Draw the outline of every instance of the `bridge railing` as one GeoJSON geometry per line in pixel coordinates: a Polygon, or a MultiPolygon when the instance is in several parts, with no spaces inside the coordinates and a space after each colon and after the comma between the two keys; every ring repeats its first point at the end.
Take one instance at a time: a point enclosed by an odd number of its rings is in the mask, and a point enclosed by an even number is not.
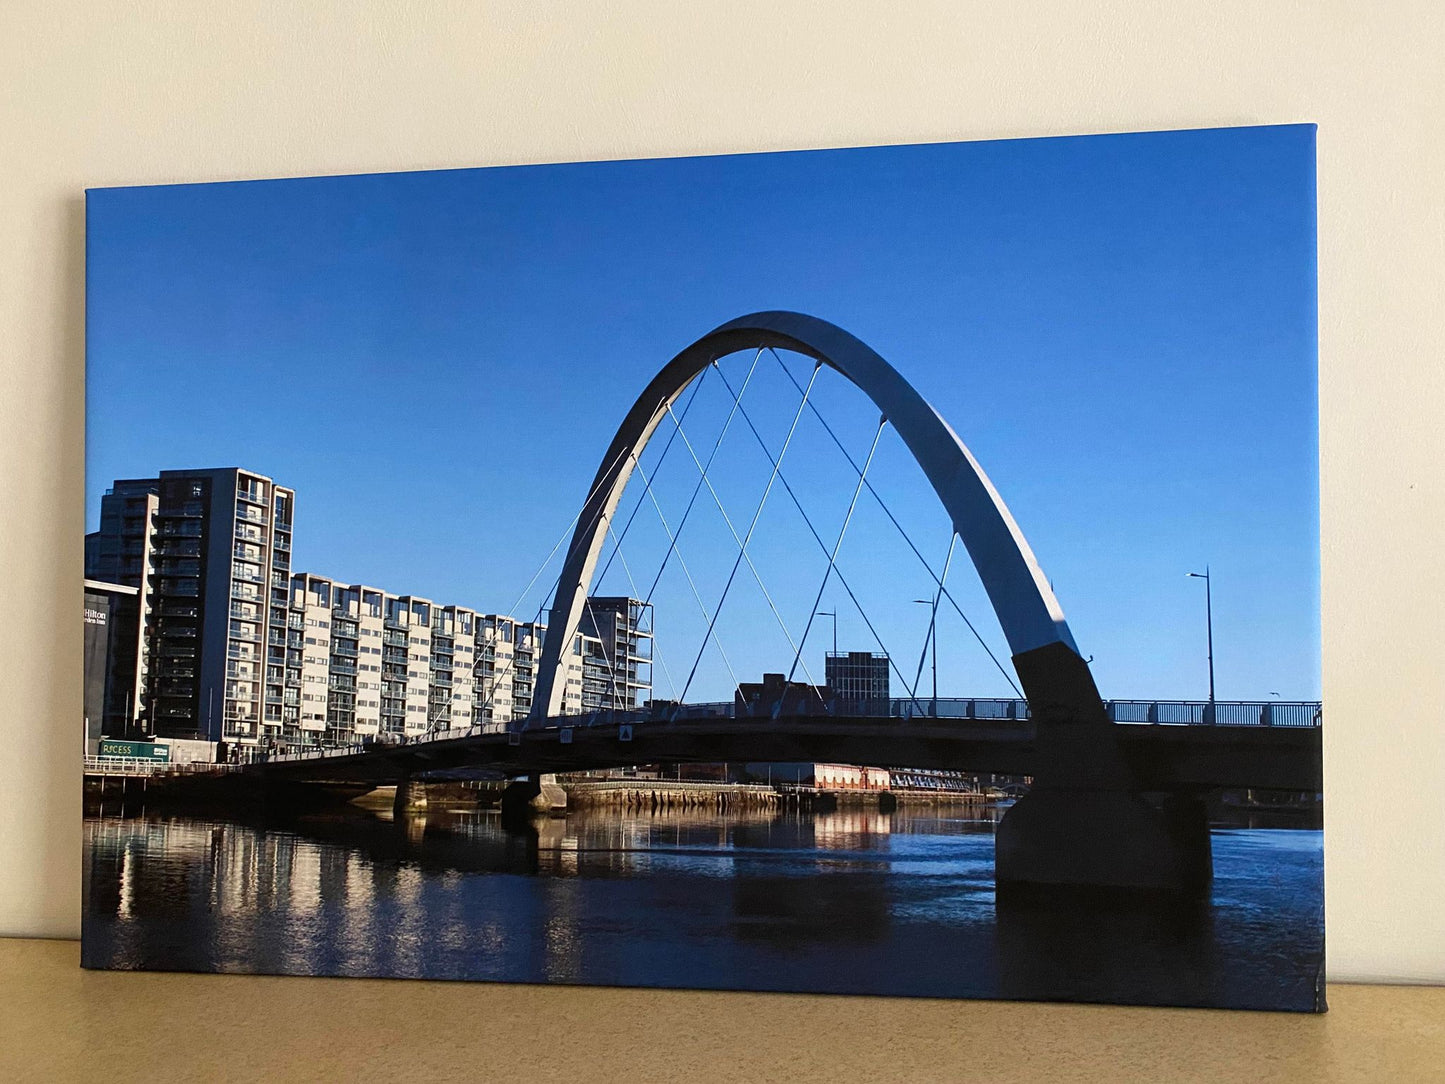
{"type": "Polygon", "coordinates": [[[101,756],[88,755],[84,756],[84,770],[86,774],[99,774],[117,776],[150,776],[158,773],[162,769],[169,767],[168,763],[144,757],[101,756]]]}
{"type": "MultiPolygon", "coordinates": [[[[672,724],[723,719],[771,719],[779,716],[800,717],[916,720],[927,719],[990,722],[1026,721],[1032,717],[1027,700],[1014,698],[898,698],[857,701],[800,697],[780,704],[725,701],[679,705],[663,703],[636,710],[608,709],[535,721],[528,719],[508,723],[492,720],[401,739],[369,737],[330,747],[284,753],[259,752],[251,760],[272,763],[318,760],[407,747],[422,742],[458,740],[487,735],[578,729],[659,722],[672,724]]],[[[1228,702],[1113,700],[1103,702],[1108,720],[1125,725],[1158,725],[1309,728],[1322,726],[1321,702],[1228,702]]]]}
{"type": "Polygon", "coordinates": [[[148,757],[139,757],[84,755],[83,772],[89,775],[130,776],[145,777],[202,774],[214,774],[237,770],[241,765],[226,763],[217,763],[204,761],[184,762],[163,761],[148,757]]]}
{"type": "MultiPolygon", "coordinates": [[[[845,718],[955,719],[977,721],[1022,721],[1032,718],[1027,700],[1018,698],[892,698],[888,700],[848,700],[797,697],[780,703],[713,702],[681,705],[663,703],[647,709],[599,711],[559,717],[537,724],[528,721],[522,729],[571,728],[613,724],[729,718],[737,719],[811,716],[845,718]]],[[[1319,727],[1322,719],[1321,702],[1235,702],[1112,700],[1103,702],[1108,720],[1124,724],[1319,727]]]]}
{"type": "Polygon", "coordinates": [[[1105,701],[1106,712],[1111,721],[1118,723],[1177,725],[1316,727],[1322,724],[1322,705],[1318,702],[1245,702],[1217,701],[1213,703],[1185,701],[1105,701]]]}

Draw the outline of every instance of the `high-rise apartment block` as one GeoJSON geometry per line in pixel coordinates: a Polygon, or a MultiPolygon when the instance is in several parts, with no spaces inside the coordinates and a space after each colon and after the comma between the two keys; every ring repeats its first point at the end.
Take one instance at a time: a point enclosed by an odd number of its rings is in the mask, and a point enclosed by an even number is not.
{"type": "Polygon", "coordinates": [[[165,737],[256,742],[262,737],[263,705],[274,694],[278,721],[282,691],[281,672],[265,673],[266,645],[286,636],[294,493],[261,475],[234,468],[162,471],[157,478],[118,480],[102,499],[100,530],[86,538],[87,577],[138,587],[141,597],[139,689],[133,716],[142,730],[165,737]]]}
{"type": "MultiPolygon", "coordinates": [[[[489,722],[506,723],[529,714],[546,626],[290,569],[295,493],[254,472],[230,469],[163,471],[157,478],[118,480],[102,499],[100,529],[86,537],[86,577],[137,588],[138,632],[116,646],[114,684],[135,689],[119,716],[105,721],[108,735],[140,732],[291,750],[336,745],[386,735],[407,738],[489,722]]],[[[651,607],[636,599],[593,598],[564,662],[564,709],[568,713],[637,706],[651,691],[651,607]]]]}
{"type": "Polygon", "coordinates": [[[650,695],[652,687],[653,608],[651,604],[627,597],[596,596],[587,598],[580,626],[586,638],[596,642],[584,653],[583,706],[585,710],[631,710],[643,704],[650,695]]]}

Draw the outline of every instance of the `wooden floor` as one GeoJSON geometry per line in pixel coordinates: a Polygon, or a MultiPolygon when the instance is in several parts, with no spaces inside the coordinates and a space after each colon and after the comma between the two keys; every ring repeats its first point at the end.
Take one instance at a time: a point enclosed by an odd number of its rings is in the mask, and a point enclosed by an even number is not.
{"type": "Polygon", "coordinates": [[[347,979],[314,979],[81,971],[76,942],[0,940],[0,1081],[338,1080],[437,1081],[468,1079],[559,1081],[949,1081],[1445,1081],[1445,988],[1331,986],[1327,1016],[962,1001],[710,993],[347,979]]]}

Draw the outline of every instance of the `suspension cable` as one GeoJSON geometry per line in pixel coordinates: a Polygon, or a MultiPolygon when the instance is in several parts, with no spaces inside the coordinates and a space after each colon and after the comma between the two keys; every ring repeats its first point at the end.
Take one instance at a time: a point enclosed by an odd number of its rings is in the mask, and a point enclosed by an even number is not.
{"type": "MultiPolygon", "coordinates": [[[[752,559],[744,550],[743,543],[708,476],[706,469],[699,460],[688,437],[682,428],[681,420],[669,413],[676,427],[676,433],[681,435],[684,443],[728,528],[740,550],[772,613],[787,641],[789,647],[801,652],[801,647],[797,645],[752,559]]],[[[805,663],[804,672],[810,685],[814,681],[805,663]]]]}
{"type": "MultiPolygon", "coordinates": [[[[652,487],[652,482],[635,451],[629,453],[639,474],[644,483],[644,492],[624,528],[624,536],[643,500],[650,499],[657,514],[669,538],[669,547],[665,553],[661,564],[644,600],[644,604],[649,604],[670,559],[673,553],[676,552],[690,586],[705,618],[711,618],[678,548],[678,542],[682,529],[686,524],[702,485],[701,481],[696,485],[676,532],[672,530],[663,514],[652,487]]],[[[733,405],[715,442],[709,458],[709,464],[716,454],[739,406],[738,399],[742,392],[733,395],[733,405]]],[[[743,391],[751,379],[764,350],[760,346],[755,354],[743,384],[743,391]]],[[[621,538],[616,538],[612,556],[621,555],[621,538]]],[[[663,668],[668,677],[670,688],[675,692],[676,688],[672,681],[669,669],[663,659],[663,668]]],[[[719,643],[719,649],[731,674],[732,669],[724,650],[719,643]]],[[[677,435],[676,431],[669,438],[667,445],[664,449],[664,456],[667,448],[671,446],[672,439],[677,435]]],[[[672,415],[670,403],[663,402],[666,410],[672,415]]],[[[663,459],[660,455],[656,465],[654,463],[654,472],[663,459]]],[[[709,367],[716,368],[716,359],[712,359],[709,367]]],[[[627,567],[625,556],[622,556],[623,566],[627,567]]],[[[733,677],[736,685],[736,676],[734,672],[733,677]]],[[[729,385],[729,393],[733,391],[729,385]]],[[[675,416],[674,423],[678,424],[675,416]]],[[[637,590],[634,582],[633,589],[637,590]]],[[[701,381],[697,384],[700,388],[701,381]]],[[[690,408],[691,399],[688,404],[690,408]]]]}
{"type": "MultiPolygon", "coordinates": [[[[587,505],[599,490],[600,481],[593,485],[569,523],[542,563],[537,569],[507,614],[503,615],[516,624],[516,619],[513,615],[552,559],[562,544],[573,531],[587,505]]],[[[482,705],[483,711],[491,706],[501,681],[510,671],[515,660],[515,647],[513,657],[500,673],[494,675],[492,688],[482,705]]],[[[700,391],[702,381],[698,380],[694,385],[683,411],[684,418],[700,391]]],[[[612,558],[617,556],[617,547],[620,547],[621,539],[614,535],[615,543],[613,552],[601,574],[593,579],[599,582],[610,566],[612,558]]],[[[530,624],[535,627],[546,607],[547,595],[543,595],[536,614],[530,624]]],[[[607,472],[599,476],[604,480],[614,466],[628,453],[621,452],[607,466],[607,472]]],[[[641,497],[624,527],[623,536],[631,525],[641,505],[641,497]]],[[[670,439],[664,446],[655,466],[659,466],[665,458],[671,444],[670,439]]],[[[602,512],[600,505],[594,512],[588,523],[589,528],[596,523],[602,512]]],[[[561,570],[554,579],[549,595],[554,595],[561,578],[561,570]]],[[[761,348],[754,360],[755,365],[762,352],[761,348]]],[[[607,528],[611,534],[610,521],[607,528]]]]}
{"type": "MultiPolygon", "coordinates": [[[[763,352],[761,347],[757,352],[749,369],[737,393],[733,394],[733,404],[715,441],[703,470],[704,477],[711,465],[723,441],[740,406],[741,397],[745,392],[763,352]]],[[[679,539],[687,523],[703,484],[701,478],[694,488],[677,528],[676,534],[679,539]]],[[[647,598],[650,600],[658,585],[672,553],[671,546],[664,556],[657,573],[650,586],[647,598]]],[[[711,367],[718,370],[720,378],[722,375],[715,358],[711,363],[711,367]]],[[[731,395],[732,390],[729,384],[728,390],[731,395]]]]}
{"type": "MultiPolygon", "coordinates": [[[[871,484],[867,482],[866,487],[928,573],[969,629],[1013,690],[1022,699],[1024,695],[1008,671],[1001,663],[952,594],[943,584],[881,496],[871,484]]],[[[813,412],[856,473],[860,470],[858,466],[837,435],[814,406],[813,412]]],[[[794,386],[799,387],[797,380],[773,348],[767,348],[794,386]]]]}
{"type": "MultiPolygon", "coordinates": [[[[695,675],[703,654],[742,560],[781,467],[781,462],[788,449],[807,404],[810,393],[822,366],[820,361],[815,367],[807,387],[803,392],[802,397],[777,459],[774,463],[769,478],[742,543],[742,547],[726,582],[722,595],[710,621],[682,694],[684,700],[695,675]]],[[[742,411],[740,402],[737,407],[742,411]]]]}
{"type": "MultiPolygon", "coordinates": [[[[918,686],[927,657],[930,639],[932,640],[934,653],[935,677],[937,662],[937,644],[936,625],[937,609],[941,594],[941,583],[932,601],[929,631],[925,638],[915,678],[914,688],[918,686]]],[[[946,580],[957,540],[957,532],[951,532],[949,546],[943,568],[942,579],[946,580]]],[[[937,714],[936,679],[935,685],[932,711],[937,714]]]]}
{"type": "MultiPolygon", "coordinates": [[[[593,577],[593,583],[602,583],[615,558],[619,555],[622,542],[626,537],[645,499],[645,495],[639,495],[620,535],[616,535],[612,552],[603,566],[602,570],[593,577]]],[[[694,402],[707,375],[705,368],[695,381],[688,399],[683,408],[681,416],[685,418],[694,402]]],[[[653,475],[656,476],[667,456],[676,434],[670,434],[653,466],[653,475]]],[[[667,410],[671,414],[671,403],[665,403],[667,410]]],[[[610,522],[607,528],[612,535],[610,522]]],[[[758,356],[763,352],[760,348],[758,356]]]]}
{"type": "MultiPolygon", "coordinates": [[[[572,533],[583,512],[601,485],[601,481],[597,481],[589,491],[582,504],[573,516],[560,536],[511,607],[508,616],[517,609],[561,546],[572,533]]],[[[608,470],[622,459],[624,453],[620,453],[608,466],[608,470]]],[[[601,508],[591,517],[594,523],[601,508]]]]}
{"type": "MultiPolygon", "coordinates": [[[[515,602],[508,613],[495,615],[506,619],[516,625],[518,621],[514,615],[521,603],[579,520],[588,503],[600,489],[601,481],[597,481],[592,487],[568,526],[515,602]]],[[[484,711],[492,706],[502,681],[512,669],[515,662],[515,644],[512,656],[500,672],[494,672],[491,689],[481,706],[484,711]]],[[[546,608],[548,595],[544,594],[540,601],[535,615],[530,623],[535,637],[535,627],[540,620],[542,612],[546,608]]],[[[587,524],[589,530],[601,515],[603,506],[599,505],[594,511],[587,524]]],[[[563,572],[560,568],[552,583],[550,594],[554,594],[563,572]]],[[[622,452],[608,466],[608,471],[622,459],[622,452]]],[[[495,659],[495,640],[492,653],[495,659]]]]}
{"type": "MultiPolygon", "coordinates": [[[[892,671],[896,673],[903,688],[909,687],[907,678],[889,652],[867,615],[860,601],[840,569],[835,569],[835,574],[868,628],[875,641],[888,657],[892,671]]],[[[826,556],[830,551],[785,476],[779,470],[778,477],[809,530],[814,540],[826,556]]],[[[773,457],[764,440],[744,408],[739,408],[744,420],[766,457],[772,462],[773,457]]],[[[719,375],[727,385],[725,374],[719,368],[719,375]]]]}
{"type": "MultiPolygon", "coordinates": [[[[676,687],[669,670],[664,659],[657,655],[655,634],[649,633],[653,641],[653,654],[649,662],[660,662],[669,685],[669,689],[675,693],[676,687]]],[[[641,600],[641,596],[637,593],[637,586],[627,562],[624,553],[621,552],[619,539],[617,552],[621,560],[623,568],[633,593],[631,597],[641,600]]],[[[650,598],[642,602],[644,608],[650,605],[650,598]]],[[[609,524],[609,533],[611,528],[609,524]]]]}
{"type": "MultiPolygon", "coordinates": [[[[603,644],[603,657],[607,665],[611,688],[611,703],[607,706],[615,711],[615,703],[617,695],[617,673],[614,658],[616,642],[615,630],[610,651],[607,645],[603,644]]],[[[584,599],[584,611],[590,618],[597,640],[601,643],[601,632],[596,613],[592,606],[590,593],[584,599]]],[[[586,684],[586,663],[587,657],[584,643],[581,650],[582,667],[582,691],[585,698],[586,684]]],[[[586,708],[585,699],[582,708],[586,708]]]]}
{"type": "MultiPolygon", "coordinates": [[[[856,486],[849,503],[842,525],[830,554],[814,603],[810,608],[809,615],[803,633],[803,642],[797,646],[794,659],[788,673],[787,681],[791,683],[801,658],[802,647],[806,640],[817,613],[817,609],[836,564],[836,559],[849,526],[862,488],[862,480],[860,476],[860,483],[856,486]]],[[[864,476],[871,465],[883,432],[887,423],[886,417],[880,417],[864,467],[864,476]]]]}
{"type": "MultiPolygon", "coordinates": [[[[637,464],[638,473],[643,479],[645,487],[660,521],[670,540],[670,551],[676,553],[679,564],[683,571],[693,595],[703,615],[709,622],[708,628],[712,627],[713,618],[704,602],[682,554],[676,543],[676,536],[667,521],[652,489],[650,481],[641,465],[637,464]]],[[[721,641],[716,644],[736,688],[737,678],[721,641]]],[[[678,699],[679,705],[688,687],[684,686],[683,692],[678,699]]]]}

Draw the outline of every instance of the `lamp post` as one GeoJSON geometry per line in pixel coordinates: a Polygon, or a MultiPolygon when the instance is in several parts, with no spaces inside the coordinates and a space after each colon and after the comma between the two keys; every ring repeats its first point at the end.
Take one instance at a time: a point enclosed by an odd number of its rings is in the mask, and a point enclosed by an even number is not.
{"type": "Polygon", "coordinates": [[[837,656],[837,615],[835,611],[816,611],[815,616],[828,616],[832,618],[833,628],[833,647],[832,654],[837,656]]]}
{"type": "Polygon", "coordinates": [[[937,676],[936,614],[937,608],[937,599],[916,599],[912,602],[930,606],[930,622],[928,640],[932,654],[932,712],[937,715],[937,701],[938,697],[937,676]]]}
{"type": "Polygon", "coordinates": [[[1214,672],[1212,652],[1212,596],[1209,566],[1206,564],[1206,572],[1201,574],[1193,572],[1187,573],[1188,578],[1203,578],[1206,582],[1206,606],[1207,640],[1209,679],[1208,714],[1207,723],[1213,724],[1215,715],[1215,691],[1214,672]]]}

